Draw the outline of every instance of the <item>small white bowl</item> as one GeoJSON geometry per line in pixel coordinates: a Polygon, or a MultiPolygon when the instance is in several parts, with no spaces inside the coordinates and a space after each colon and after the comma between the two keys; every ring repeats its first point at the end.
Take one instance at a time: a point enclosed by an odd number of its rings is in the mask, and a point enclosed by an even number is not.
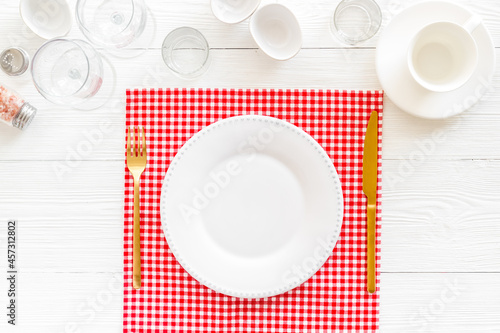
{"type": "Polygon", "coordinates": [[[248,18],[258,7],[261,1],[262,0],[211,0],[211,5],[212,11],[215,17],[224,23],[233,24],[241,22],[248,18]]]}
{"type": "Polygon", "coordinates": [[[293,13],[285,6],[278,4],[271,4],[263,7],[256,11],[250,21],[250,31],[255,41],[262,50],[269,56],[278,60],[286,60],[295,56],[300,50],[302,43],[302,35],[299,23],[293,13]]]}
{"type": "Polygon", "coordinates": [[[70,10],[66,0],[46,0],[42,1],[38,0],[20,0],[20,13],[23,20],[28,27],[37,35],[45,39],[50,39],[67,35],[72,26],[72,18],[70,10]]]}

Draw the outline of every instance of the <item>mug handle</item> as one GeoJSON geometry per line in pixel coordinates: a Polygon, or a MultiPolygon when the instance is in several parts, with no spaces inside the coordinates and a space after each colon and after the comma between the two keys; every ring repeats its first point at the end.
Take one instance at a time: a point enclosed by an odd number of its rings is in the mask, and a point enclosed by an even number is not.
{"type": "Polygon", "coordinates": [[[474,15],[468,19],[462,27],[470,33],[471,33],[481,24],[482,20],[482,18],[478,15],[474,15]]]}

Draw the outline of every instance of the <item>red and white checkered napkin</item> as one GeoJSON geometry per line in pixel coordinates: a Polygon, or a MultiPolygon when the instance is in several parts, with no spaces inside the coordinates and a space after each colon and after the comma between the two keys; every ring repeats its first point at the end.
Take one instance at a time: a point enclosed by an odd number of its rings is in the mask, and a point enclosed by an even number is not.
{"type": "MultiPolygon", "coordinates": [[[[127,125],[145,125],[148,148],[148,165],[141,179],[141,228],[143,287],[139,290],[132,289],[133,179],[127,170],[125,179],[124,252],[124,333],[175,332],[301,332],[374,331],[378,326],[378,293],[371,295],[366,292],[366,228],[365,197],[362,191],[362,160],[364,136],[371,110],[379,110],[379,146],[381,142],[382,126],[383,91],[273,90],[176,89],[127,90],[127,125]],[[181,267],[169,249],[161,228],[160,211],[160,196],[163,178],[171,161],[180,147],[194,134],[208,125],[221,119],[242,114],[256,114],[276,117],[287,121],[303,129],[319,142],[332,159],[341,180],[345,203],[343,227],[337,244],[331,256],[320,270],[300,287],[281,295],[264,299],[240,299],[217,293],[198,283],[181,267]]],[[[380,227],[378,223],[377,255],[379,260],[380,227]]],[[[377,219],[380,223],[380,207],[377,212],[377,219]]],[[[379,193],[381,183],[379,162],[379,193]]]]}

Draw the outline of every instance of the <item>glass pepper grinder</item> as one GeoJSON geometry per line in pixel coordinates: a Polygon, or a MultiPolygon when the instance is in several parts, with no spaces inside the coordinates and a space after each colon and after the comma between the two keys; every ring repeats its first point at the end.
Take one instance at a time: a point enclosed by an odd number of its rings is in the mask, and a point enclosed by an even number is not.
{"type": "Polygon", "coordinates": [[[0,121],[13,127],[23,130],[28,126],[36,115],[37,109],[30,104],[24,101],[24,99],[16,92],[8,88],[4,85],[0,83],[0,121]]]}

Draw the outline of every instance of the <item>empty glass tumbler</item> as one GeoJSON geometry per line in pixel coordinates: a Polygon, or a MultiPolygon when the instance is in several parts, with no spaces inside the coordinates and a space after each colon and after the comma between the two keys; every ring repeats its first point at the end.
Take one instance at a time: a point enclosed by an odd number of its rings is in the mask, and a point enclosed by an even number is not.
{"type": "Polygon", "coordinates": [[[331,25],[332,32],[344,43],[354,45],[372,38],[378,31],[382,22],[382,13],[377,3],[373,0],[342,0],[336,8],[331,25]]]}
{"type": "Polygon", "coordinates": [[[162,56],[165,63],[177,76],[186,79],[193,79],[198,77],[205,73],[209,66],[210,62],[210,52],[208,43],[202,33],[195,29],[190,27],[181,27],[170,32],[166,37],[162,45],[162,56]]]}

